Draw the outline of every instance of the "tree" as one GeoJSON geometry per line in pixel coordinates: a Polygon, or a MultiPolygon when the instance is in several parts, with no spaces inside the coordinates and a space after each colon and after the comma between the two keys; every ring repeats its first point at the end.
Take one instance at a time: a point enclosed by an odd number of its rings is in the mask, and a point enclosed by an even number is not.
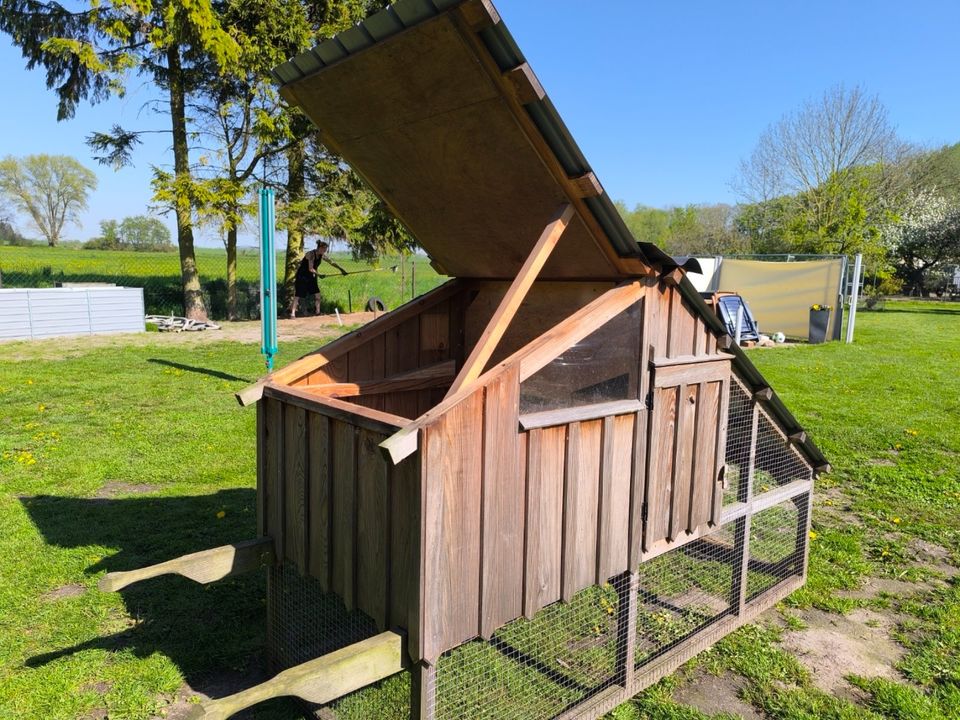
{"type": "Polygon", "coordinates": [[[70,156],[38,154],[18,159],[8,156],[0,162],[0,191],[21,211],[30,217],[31,221],[52,248],[62,239],[63,229],[68,222],[78,222],[79,213],[87,208],[87,197],[97,186],[96,175],[70,156]]]}
{"type": "Polygon", "coordinates": [[[881,254],[878,227],[910,186],[915,151],[897,138],[881,102],[858,86],[848,90],[839,84],[825,92],[821,98],[806,102],[798,111],[788,114],[764,132],[751,156],[742,162],[736,189],[749,203],[761,207],[748,214],[753,233],[778,240],[795,252],[832,253],[862,252],[881,254]]]}
{"type": "Polygon", "coordinates": [[[175,249],[171,241],[171,234],[168,228],[157,218],[144,215],[125,217],[119,228],[120,244],[121,248],[141,252],[167,252],[175,249]]]}
{"type": "Polygon", "coordinates": [[[911,193],[903,213],[884,228],[884,237],[895,260],[899,274],[909,286],[923,295],[928,291],[928,278],[931,273],[949,262],[960,262],[960,204],[952,203],[935,189],[923,189],[911,193]]]}
{"type": "MultiPolygon", "coordinates": [[[[176,216],[185,314],[192,319],[207,319],[195,259],[191,198],[193,193],[186,99],[197,83],[197,68],[213,64],[222,72],[228,72],[239,59],[239,47],[223,24],[211,0],[182,3],[177,0],[159,0],[153,3],[131,3],[121,0],[91,3],[86,9],[68,9],[59,3],[30,0],[4,0],[0,5],[0,30],[7,32],[26,58],[28,69],[40,65],[47,69],[46,84],[58,94],[58,119],[71,118],[80,101],[98,102],[113,94],[121,94],[132,69],[149,77],[166,94],[173,153],[173,177],[170,206],[176,216]]],[[[112,133],[94,133],[89,140],[93,148],[101,151],[100,161],[116,164],[127,160],[140,137],[115,127],[112,133]]]]}

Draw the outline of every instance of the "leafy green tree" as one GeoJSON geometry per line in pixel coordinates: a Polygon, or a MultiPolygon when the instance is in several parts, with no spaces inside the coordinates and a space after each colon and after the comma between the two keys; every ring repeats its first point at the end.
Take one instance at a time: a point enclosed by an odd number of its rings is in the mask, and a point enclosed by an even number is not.
{"type": "Polygon", "coordinates": [[[157,218],[144,215],[125,217],[119,228],[120,244],[122,248],[140,252],[169,252],[175,249],[171,241],[171,234],[168,228],[157,218]]]}
{"type": "MultiPolygon", "coordinates": [[[[211,0],[194,0],[189,3],[172,0],[144,3],[121,0],[93,2],[79,9],[52,2],[32,0],[4,0],[0,5],[0,30],[7,32],[26,58],[28,67],[43,66],[46,70],[46,82],[58,95],[58,120],[72,117],[79,101],[97,102],[113,94],[121,94],[132,71],[150,78],[166,95],[173,154],[174,181],[171,185],[171,207],[176,216],[185,314],[193,319],[205,319],[206,315],[195,259],[191,198],[192,192],[187,105],[188,96],[198,80],[198,68],[213,64],[222,72],[228,72],[240,58],[238,45],[223,24],[211,0]]],[[[140,137],[115,126],[112,133],[96,133],[90,138],[91,146],[101,152],[100,160],[117,165],[128,160],[140,137]]]]}
{"type": "Polygon", "coordinates": [[[65,225],[69,222],[78,222],[79,213],[87,207],[87,197],[97,186],[97,176],[71,156],[38,154],[19,159],[9,156],[0,161],[0,191],[17,209],[26,214],[51,247],[56,246],[61,239],[65,225]]]}
{"type": "Polygon", "coordinates": [[[751,156],[742,163],[736,188],[752,208],[741,213],[740,224],[760,246],[779,245],[784,251],[814,253],[842,253],[863,252],[874,258],[884,255],[878,228],[909,187],[917,152],[898,138],[879,99],[858,87],[847,89],[840,84],[773,124],[763,133],[751,156]]]}
{"type": "Polygon", "coordinates": [[[101,250],[121,250],[120,225],[116,220],[109,219],[100,221],[100,235],[88,241],[83,245],[84,249],[101,250]]]}
{"type": "Polygon", "coordinates": [[[920,189],[911,193],[903,212],[884,227],[883,235],[888,244],[899,274],[908,286],[922,294],[927,294],[930,275],[948,263],[960,263],[960,203],[952,202],[935,189],[920,189]]]}

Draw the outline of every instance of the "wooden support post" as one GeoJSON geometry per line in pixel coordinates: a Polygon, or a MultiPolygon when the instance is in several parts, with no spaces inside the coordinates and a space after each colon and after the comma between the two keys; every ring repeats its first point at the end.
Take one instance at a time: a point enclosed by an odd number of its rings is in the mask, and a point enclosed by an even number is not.
{"type": "Polygon", "coordinates": [[[422,661],[413,665],[410,670],[411,682],[411,703],[410,720],[434,720],[436,708],[436,665],[422,661]]]}
{"type": "Polygon", "coordinates": [[[506,329],[514,317],[526,295],[574,214],[574,208],[569,204],[564,203],[558,210],[554,218],[549,222],[503,298],[446,396],[450,397],[479,377],[496,348],[506,329]]]}
{"type": "Polygon", "coordinates": [[[168,574],[178,574],[202,584],[207,584],[231,576],[274,564],[276,560],[273,549],[273,542],[270,536],[256,539],[190,554],[154,565],[134,570],[108,573],[99,580],[99,590],[106,592],[116,592],[135,582],[168,574]]]}
{"type": "Polygon", "coordinates": [[[269,680],[246,690],[196,706],[186,717],[190,720],[226,720],[242,710],[266,700],[289,695],[317,704],[326,704],[356,690],[383,679],[403,670],[407,662],[403,636],[395,632],[388,631],[281,672],[269,680]]]}
{"type": "Polygon", "coordinates": [[[616,683],[626,688],[632,687],[634,681],[635,671],[637,609],[638,601],[638,573],[632,569],[617,577],[616,586],[619,600],[618,607],[616,677],[616,683]]]}
{"type": "Polygon", "coordinates": [[[755,400],[769,401],[772,397],[773,393],[772,389],[769,387],[764,387],[754,391],[753,398],[755,400]]]}

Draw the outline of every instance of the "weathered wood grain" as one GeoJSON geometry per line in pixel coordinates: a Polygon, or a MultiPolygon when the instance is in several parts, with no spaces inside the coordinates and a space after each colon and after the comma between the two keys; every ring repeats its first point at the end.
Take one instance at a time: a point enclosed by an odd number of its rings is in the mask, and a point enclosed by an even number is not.
{"type": "Polygon", "coordinates": [[[275,558],[270,538],[258,538],[251,540],[193,553],[147,567],[128,571],[120,571],[108,573],[101,578],[98,585],[99,589],[104,592],[113,592],[118,591],[136,582],[168,574],[177,574],[202,584],[206,584],[266,566],[274,564],[275,558]]]}
{"type": "Polygon", "coordinates": [[[443,652],[477,635],[479,630],[480,543],[483,393],[474,392],[452,407],[434,423],[424,429],[424,487],[423,525],[424,581],[421,638],[421,656],[432,662],[443,652]]]}
{"type": "Polygon", "coordinates": [[[699,383],[698,400],[694,445],[693,490],[691,498],[687,528],[691,532],[698,527],[713,520],[714,494],[716,490],[718,466],[717,459],[720,398],[723,386],[721,381],[699,383]]]}
{"type": "Polygon", "coordinates": [[[561,591],[563,527],[563,498],[566,426],[532,430],[527,434],[527,479],[526,518],[524,616],[529,618],[549,603],[560,599],[561,591]]]}
{"type": "Polygon", "coordinates": [[[308,506],[307,491],[308,456],[306,411],[302,408],[291,406],[286,408],[284,415],[284,482],[285,486],[284,537],[285,559],[295,565],[301,574],[305,574],[307,569],[308,538],[307,533],[308,524],[307,513],[308,506]]]}
{"type": "Polygon", "coordinates": [[[601,485],[598,540],[598,557],[596,583],[601,584],[606,582],[615,575],[625,572],[629,566],[629,557],[631,480],[634,461],[633,451],[635,414],[604,418],[603,433],[601,475],[601,485]]]}
{"type": "Polygon", "coordinates": [[[674,452],[680,395],[677,387],[668,387],[654,390],[654,407],[650,415],[650,424],[647,483],[647,519],[644,530],[644,550],[649,551],[655,542],[665,539],[669,531],[673,470],[675,458],[674,452]]]}
{"type": "Polygon", "coordinates": [[[266,423],[266,443],[267,457],[266,461],[267,493],[266,503],[267,513],[267,522],[266,531],[274,540],[275,553],[278,558],[284,557],[284,513],[285,509],[283,452],[284,442],[284,425],[283,420],[284,404],[278,400],[263,398],[267,404],[265,409],[266,423]]]}
{"type": "Polygon", "coordinates": [[[355,607],[356,587],[356,477],[357,428],[341,421],[333,421],[331,425],[333,476],[332,566],[333,590],[339,595],[347,609],[351,610],[355,607]]]}
{"type": "Polygon", "coordinates": [[[388,626],[388,604],[390,572],[388,551],[391,535],[390,499],[389,494],[387,461],[378,445],[386,437],[366,430],[360,430],[357,439],[357,469],[356,473],[357,493],[357,607],[377,623],[381,630],[388,626]]]}
{"type": "Polygon", "coordinates": [[[565,471],[562,596],[563,600],[570,600],[576,592],[593,584],[596,578],[599,487],[602,433],[602,420],[569,424],[565,471]]]}
{"type": "Polygon", "coordinates": [[[332,577],[332,484],[330,419],[324,415],[311,412],[308,419],[309,455],[308,482],[309,486],[308,498],[309,538],[310,551],[308,560],[309,574],[318,580],[322,591],[327,592],[331,589],[332,577]]]}
{"type": "Polygon", "coordinates": [[[671,501],[671,516],[668,538],[672,543],[689,530],[688,526],[693,480],[693,466],[694,462],[696,417],[698,402],[699,385],[681,385],[679,391],[680,397],[676,427],[676,436],[673,450],[674,454],[671,501]]]}
{"type": "Polygon", "coordinates": [[[522,614],[523,581],[524,495],[523,479],[519,467],[519,441],[517,425],[519,410],[519,390],[518,367],[514,366],[485,388],[483,427],[481,596],[480,601],[480,635],[489,638],[495,630],[522,614]]]}
{"type": "Polygon", "coordinates": [[[391,626],[406,628],[411,639],[411,652],[418,650],[420,626],[419,610],[423,572],[421,561],[421,519],[423,515],[421,504],[421,459],[418,453],[390,468],[390,578],[389,589],[391,626]]]}

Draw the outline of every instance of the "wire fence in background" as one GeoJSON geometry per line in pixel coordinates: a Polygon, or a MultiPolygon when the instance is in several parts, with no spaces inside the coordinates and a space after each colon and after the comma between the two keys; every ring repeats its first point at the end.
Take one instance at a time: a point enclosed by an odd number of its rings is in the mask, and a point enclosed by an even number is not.
{"type": "MultiPolygon", "coordinates": [[[[0,288],[46,288],[75,283],[100,283],[143,288],[146,314],[183,316],[183,296],[178,252],[156,253],[84,250],[70,247],[24,247],[0,246],[0,288]]],[[[343,275],[325,262],[320,269],[320,310],[322,314],[358,312],[371,307],[389,310],[441,284],[446,278],[437,274],[430,266],[428,258],[422,255],[382,257],[377,267],[354,261],[345,252],[332,257],[351,274],[343,275]]],[[[229,319],[226,252],[218,249],[197,248],[196,259],[205,302],[211,320],[229,319]]],[[[236,296],[234,318],[240,320],[259,319],[259,257],[257,249],[243,248],[238,251],[235,278],[236,296]]],[[[315,303],[309,299],[300,303],[298,317],[315,313],[315,303]]],[[[284,256],[278,252],[278,289],[283,287],[284,256]]],[[[282,308],[288,308],[290,299],[281,288],[282,308]]]]}

